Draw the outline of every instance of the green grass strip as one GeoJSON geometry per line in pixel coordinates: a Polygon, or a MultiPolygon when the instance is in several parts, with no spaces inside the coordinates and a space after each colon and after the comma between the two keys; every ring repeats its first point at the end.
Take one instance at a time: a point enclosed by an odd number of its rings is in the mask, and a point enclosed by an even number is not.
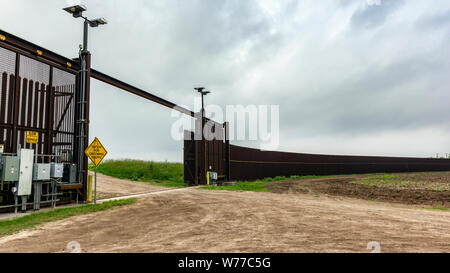
{"type": "Polygon", "coordinates": [[[270,191],[266,186],[266,185],[271,182],[260,181],[257,181],[253,182],[237,182],[237,184],[233,186],[204,186],[200,187],[200,189],[211,190],[216,190],[235,191],[243,191],[264,192],[270,192],[270,191]]]}
{"type": "Polygon", "coordinates": [[[446,211],[449,211],[449,209],[445,207],[439,206],[435,206],[437,207],[426,208],[429,210],[446,211]]]}
{"type": "Polygon", "coordinates": [[[237,191],[241,191],[264,192],[271,192],[266,186],[270,183],[274,182],[294,180],[303,179],[303,177],[299,176],[283,177],[285,176],[279,176],[274,178],[266,178],[261,180],[251,181],[241,181],[237,182],[235,186],[206,186],[200,187],[200,189],[211,190],[216,190],[237,191]]]}
{"type": "MultiPolygon", "coordinates": [[[[98,172],[105,175],[121,179],[125,179],[140,182],[145,182],[154,185],[168,187],[185,187],[188,185],[184,183],[184,165],[181,163],[159,162],[136,160],[107,160],[100,164],[97,169],[98,172]]],[[[89,166],[89,170],[93,171],[94,167],[91,163],[89,166]]]]}
{"type": "Polygon", "coordinates": [[[35,213],[19,218],[15,219],[7,220],[0,221],[0,237],[13,234],[23,230],[33,228],[39,225],[50,222],[65,219],[74,216],[109,210],[115,207],[118,207],[133,204],[137,202],[137,199],[131,198],[133,199],[126,199],[122,200],[110,201],[95,205],[92,204],[75,207],[57,209],[45,212],[35,213]]]}
{"type": "Polygon", "coordinates": [[[264,192],[271,192],[267,187],[268,184],[276,182],[285,181],[299,180],[306,179],[332,178],[357,176],[355,175],[333,175],[319,176],[310,175],[306,176],[291,176],[289,177],[279,176],[272,178],[267,178],[259,180],[253,181],[241,181],[237,182],[235,186],[203,186],[199,189],[212,190],[240,191],[264,192]]]}

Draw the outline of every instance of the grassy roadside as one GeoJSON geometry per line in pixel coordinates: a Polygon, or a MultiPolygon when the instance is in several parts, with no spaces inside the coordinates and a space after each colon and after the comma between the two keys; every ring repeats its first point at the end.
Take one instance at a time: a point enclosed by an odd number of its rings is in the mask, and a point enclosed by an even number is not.
{"type": "Polygon", "coordinates": [[[0,237],[13,234],[21,231],[27,229],[33,228],[38,225],[50,222],[65,219],[74,216],[87,214],[96,212],[109,210],[115,207],[118,207],[128,205],[135,203],[138,199],[125,199],[123,200],[111,201],[100,204],[95,205],[91,204],[78,207],[67,208],[57,209],[46,212],[36,213],[19,218],[10,220],[6,220],[0,221],[0,237]]]}
{"type": "Polygon", "coordinates": [[[443,211],[447,212],[450,211],[450,209],[449,209],[445,207],[439,206],[435,206],[437,207],[425,208],[429,210],[439,211],[443,211]]]}
{"type": "Polygon", "coordinates": [[[307,179],[326,178],[340,177],[349,176],[353,175],[333,175],[331,176],[294,176],[288,177],[280,176],[273,178],[267,178],[259,180],[253,181],[239,181],[233,186],[206,186],[200,187],[200,189],[209,190],[215,190],[236,191],[242,191],[265,192],[270,192],[269,187],[268,189],[267,185],[274,182],[288,181],[295,180],[307,179]]]}
{"type": "Polygon", "coordinates": [[[266,178],[261,180],[251,181],[250,182],[246,181],[240,181],[235,184],[237,185],[231,186],[204,186],[200,187],[200,189],[211,190],[216,190],[237,191],[242,191],[265,192],[270,192],[270,190],[265,186],[268,184],[274,182],[280,181],[284,181],[298,179],[301,177],[297,176],[293,176],[288,178],[279,176],[280,177],[270,178],[266,178]]]}
{"type": "MultiPolygon", "coordinates": [[[[121,179],[125,179],[135,181],[148,183],[153,185],[169,187],[184,187],[188,186],[184,182],[184,168],[182,163],[157,162],[136,160],[107,160],[98,166],[97,171],[102,174],[121,179]]],[[[93,165],[90,165],[89,168],[92,172],[94,169],[93,165]]]]}
{"type": "Polygon", "coordinates": [[[436,192],[444,192],[450,190],[450,184],[448,181],[444,181],[439,178],[435,178],[430,180],[425,177],[419,177],[424,173],[406,174],[397,174],[375,173],[373,174],[334,175],[326,176],[301,176],[281,177],[269,178],[253,181],[240,181],[234,186],[222,186],[224,187],[207,186],[201,187],[201,189],[214,190],[243,191],[266,192],[270,192],[270,190],[267,186],[268,184],[281,181],[286,181],[308,179],[332,178],[349,177],[353,177],[357,176],[358,178],[349,183],[365,185],[372,187],[384,187],[392,189],[419,190],[426,190],[436,192]],[[413,175],[419,175],[417,177],[413,175]]]}

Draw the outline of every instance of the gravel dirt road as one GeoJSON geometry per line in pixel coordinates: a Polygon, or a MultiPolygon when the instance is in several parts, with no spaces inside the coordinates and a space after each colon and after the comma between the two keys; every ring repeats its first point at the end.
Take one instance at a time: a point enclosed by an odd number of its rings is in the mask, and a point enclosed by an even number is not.
{"type": "MultiPolygon", "coordinates": [[[[97,173],[97,190],[99,199],[104,199],[122,196],[152,192],[166,190],[168,188],[151,185],[147,183],[142,182],[138,182],[123,180],[111,177],[97,173]]],[[[88,173],[94,177],[94,172],[88,173]]]]}
{"type": "MultiPolygon", "coordinates": [[[[143,197],[134,205],[88,215],[78,216],[43,225],[33,230],[29,230],[10,236],[0,238],[0,252],[68,252],[67,243],[74,241],[79,242],[82,252],[281,252],[370,252],[367,248],[367,244],[372,241],[380,242],[382,252],[450,252],[450,212],[420,209],[416,206],[378,202],[328,195],[315,195],[304,193],[286,194],[243,192],[209,191],[190,188],[182,191],[163,192],[159,194],[143,197]]],[[[116,189],[129,186],[130,181],[114,181],[116,189]]],[[[105,189],[103,183],[109,183],[113,180],[99,176],[100,188],[105,189]]],[[[150,186],[150,188],[140,188],[135,191],[156,189],[150,186]]]]}

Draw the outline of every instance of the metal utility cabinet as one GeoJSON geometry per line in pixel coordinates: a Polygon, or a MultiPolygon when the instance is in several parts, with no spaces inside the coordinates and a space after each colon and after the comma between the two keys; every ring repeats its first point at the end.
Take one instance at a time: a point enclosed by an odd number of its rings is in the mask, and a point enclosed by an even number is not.
{"type": "Polygon", "coordinates": [[[19,180],[17,190],[17,196],[26,196],[31,195],[32,184],[33,178],[33,168],[34,154],[34,150],[22,149],[20,151],[20,165],[19,180]]]}
{"type": "Polygon", "coordinates": [[[35,181],[46,181],[50,180],[50,164],[46,164],[42,163],[40,164],[36,163],[34,164],[33,179],[35,181]]]}
{"type": "Polygon", "coordinates": [[[4,182],[15,182],[19,180],[19,158],[16,156],[1,156],[0,159],[0,170],[1,168],[0,176],[0,180],[4,182]]]}
{"type": "Polygon", "coordinates": [[[63,182],[69,183],[74,184],[72,183],[77,183],[77,165],[73,164],[64,164],[63,178],[63,182]]]}
{"type": "Polygon", "coordinates": [[[63,178],[63,173],[64,167],[62,163],[50,163],[50,177],[53,178],[63,178]]]}

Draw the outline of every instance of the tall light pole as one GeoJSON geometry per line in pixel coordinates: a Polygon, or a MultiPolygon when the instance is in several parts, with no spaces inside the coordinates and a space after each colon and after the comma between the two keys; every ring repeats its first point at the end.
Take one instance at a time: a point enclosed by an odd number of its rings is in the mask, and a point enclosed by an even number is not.
{"type": "Polygon", "coordinates": [[[204,136],[204,129],[205,125],[204,124],[205,116],[204,97],[205,96],[211,93],[210,91],[204,91],[205,89],[204,87],[200,87],[198,88],[194,88],[195,90],[201,94],[202,101],[201,118],[201,138],[203,150],[203,170],[201,173],[203,174],[203,178],[206,182],[207,168],[208,170],[206,159],[206,142],[204,136]]]}
{"type": "Polygon", "coordinates": [[[62,9],[69,13],[75,18],[80,18],[84,19],[83,44],[79,51],[80,69],[79,79],[80,93],[78,97],[79,116],[77,117],[77,121],[79,128],[77,136],[78,146],[78,181],[83,185],[86,179],[87,160],[84,152],[88,144],[88,122],[87,114],[89,110],[87,108],[89,96],[88,94],[89,90],[89,86],[90,78],[89,80],[90,62],[90,54],[88,50],[88,33],[89,27],[96,27],[107,24],[107,21],[103,18],[101,18],[90,20],[87,17],[83,16],[83,12],[88,10],[84,5],[76,5],[62,9]]]}

